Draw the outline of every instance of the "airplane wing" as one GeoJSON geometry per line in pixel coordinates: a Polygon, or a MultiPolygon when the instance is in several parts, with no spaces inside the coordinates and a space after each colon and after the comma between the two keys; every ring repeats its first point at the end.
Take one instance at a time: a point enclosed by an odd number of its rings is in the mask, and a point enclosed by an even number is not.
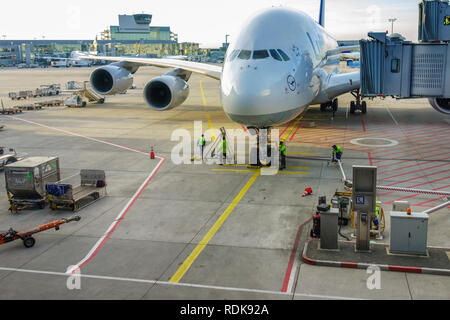
{"type": "Polygon", "coordinates": [[[158,59],[152,58],[130,57],[113,57],[91,56],[87,56],[85,57],[80,57],[80,59],[89,60],[101,60],[115,62],[120,62],[134,67],[147,66],[153,66],[165,68],[173,68],[180,69],[195,73],[204,75],[215,79],[220,80],[222,72],[222,67],[214,65],[207,64],[173,59],[158,59]]]}
{"type": "Polygon", "coordinates": [[[358,52],[353,52],[351,53],[342,53],[341,55],[341,59],[347,60],[358,61],[360,60],[360,53],[358,52]]]}
{"type": "Polygon", "coordinates": [[[360,51],[360,46],[358,45],[354,46],[341,46],[335,49],[332,49],[327,51],[327,55],[330,56],[347,52],[356,51],[360,51]]]}

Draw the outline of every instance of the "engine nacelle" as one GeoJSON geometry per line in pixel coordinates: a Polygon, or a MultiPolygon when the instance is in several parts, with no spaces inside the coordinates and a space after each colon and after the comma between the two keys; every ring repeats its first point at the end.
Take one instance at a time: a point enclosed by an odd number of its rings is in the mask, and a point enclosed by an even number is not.
{"type": "Polygon", "coordinates": [[[148,105],[153,109],[159,111],[163,111],[172,109],[181,105],[188,97],[190,90],[188,83],[179,77],[168,75],[164,75],[151,80],[144,89],[144,97],[148,105]]]}
{"type": "Polygon", "coordinates": [[[133,82],[133,77],[131,73],[126,69],[116,65],[108,65],[97,69],[93,71],[90,77],[90,82],[92,87],[98,94],[103,95],[112,95],[121,93],[127,90],[132,86],[133,82]]]}
{"type": "Polygon", "coordinates": [[[443,113],[444,114],[450,115],[450,99],[448,98],[430,98],[429,101],[432,107],[439,112],[443,113]]]}

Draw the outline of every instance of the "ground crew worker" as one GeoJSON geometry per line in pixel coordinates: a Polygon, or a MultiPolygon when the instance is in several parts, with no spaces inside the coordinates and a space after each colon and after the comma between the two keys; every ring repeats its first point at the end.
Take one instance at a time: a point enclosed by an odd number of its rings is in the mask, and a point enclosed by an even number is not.
{"type": "Polygon", "coordinates": [[[333,162],[341,161],[342,157],[343,151],[341,147],[336,145],[334,145],[332,146],[333,154],[333,162]]]}
{"type": "Polygon", "coordinates": [[[227,155],[227,143],[226,138],[227,137],[223,136],[221,145],[223,157],[223,163],[226,163],[227,155]]]}
{"type": "Polygon", "coordinates": [[[379,201],[377,197],[376,199],[376,204],[377,202],[375,213],[375,217],[373,218],[374,226],[375,226],[377,230],[378,228],[379,222],[381,211],[381,206],[379,205],[378,204],[379,201]]]}
{"type": "Polygon", "coordinates": [[[286,163],[287,149],[285,144],[284,141],[280,141],[279,151],[280,153],[280,170],[282,170],[286,169],[286,163]]]}
{"type": "Polygon", "coordinates": [[[202,159],[203,161],[204,153],[204,149],[206,145],[206,141],[204,137],[204,134],[201,135],[203,136],[199,139],[198,143],[198,147],[199,146],[202,159]]]}

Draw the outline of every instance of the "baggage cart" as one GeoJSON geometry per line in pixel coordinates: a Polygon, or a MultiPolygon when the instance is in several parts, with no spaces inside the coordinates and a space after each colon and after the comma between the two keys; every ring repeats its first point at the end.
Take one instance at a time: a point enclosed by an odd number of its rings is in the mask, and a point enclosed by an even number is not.
{"type": "Polygon", "coordinates": [[[106,196],[106,182],[105,171],[101,170],[81,170],[80,175],[80,184],[76,186],[72,184],[65,184],[60,182],[54,183],[47,183],[46,187],[47,197],[49,201],[51,210],[55,210],[59,209],[68,210],[75,212],[93,203],[106,196]]]}

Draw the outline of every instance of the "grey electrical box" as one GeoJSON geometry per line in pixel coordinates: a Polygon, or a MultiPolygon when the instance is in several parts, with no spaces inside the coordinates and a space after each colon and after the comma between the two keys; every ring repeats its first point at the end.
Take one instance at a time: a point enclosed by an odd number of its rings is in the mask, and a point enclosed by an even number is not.
{"type": "Polygon", "coordinates": [[[405,212],[400,212],[394,211],[390,213],[391,221],[390,252],[395,253],[427,255],[427,232],[429,216],[425,213],[413,213],[409,215],[405,212]]]}
{"type": "Polygon", "coordinates": [[[339,208],[332,208],[325,212],[320,212],[320,249],[324,249],[333,250],[338,249],[338,222],[339,208]]]}
{"type": "Polygon", "coordinates": [[[419,41],[427,42],[440,41],[450,41],[450,6],[448,0],[426,0],[419,3],[419,41]]]}

